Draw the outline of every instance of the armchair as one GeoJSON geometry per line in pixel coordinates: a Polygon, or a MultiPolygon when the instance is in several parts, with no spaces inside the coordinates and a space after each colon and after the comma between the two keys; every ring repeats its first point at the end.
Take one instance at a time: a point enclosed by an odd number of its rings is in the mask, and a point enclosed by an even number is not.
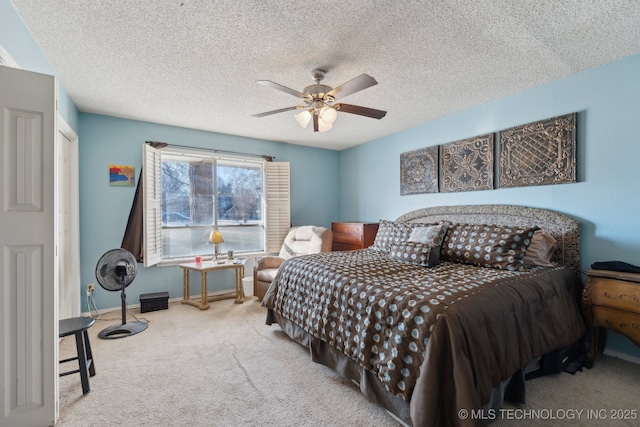
{"type": "Polygon", "coordinates": [[[300,226],[291,228],[284,240],[283,244],[278,256],[271,256],[257,257],[254,262],[253,279],[254,277],[254,293],[261,301],[265,294],[276,274],[280,266],[285,260],[295,256],[331,251],[332,241],[332,231],[324,227],[308,226],[300,226]]]}

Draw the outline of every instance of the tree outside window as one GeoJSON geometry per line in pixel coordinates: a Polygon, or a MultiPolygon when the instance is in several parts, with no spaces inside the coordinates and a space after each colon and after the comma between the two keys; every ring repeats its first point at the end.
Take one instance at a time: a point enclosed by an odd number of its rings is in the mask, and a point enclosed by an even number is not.
{"type": "Polygon", "coordinates": [[[166,155],[162,157],[162,217],[163,259],[212,254],[213,247],[208,241],[209,232],[216,227],[222,232],[225,240],[221,248],[223,252],[232,250],[238,253],[260,251],[264,250],[264,230],[262,201],[263,195],[263,172],[261,164],[251,164],[196,157],[166,155]],[[213,189],[217,181],[217,192],[213,189]]]}

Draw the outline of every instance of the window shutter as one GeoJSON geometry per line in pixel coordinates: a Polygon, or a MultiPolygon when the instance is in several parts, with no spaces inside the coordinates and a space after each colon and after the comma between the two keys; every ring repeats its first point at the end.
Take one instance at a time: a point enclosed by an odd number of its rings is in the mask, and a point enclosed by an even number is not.
{"type": "Polygon", "coordinates": [[[161,160],[160,151],[152,147],[148,144],[143,144],[143,178],[144,182],[143,187],[144,235],[144,267],[155,265],[162,260],[162,236],[161,213],[161,160]]]}
{"type": "Polygon", "coordinates": [[[288,162],[266,162],[265,165],[266,220],[266,247],[265,249],[267,253],[279,252],[283,242],[291,226],[290,207],[290,166],[288,162]]]}

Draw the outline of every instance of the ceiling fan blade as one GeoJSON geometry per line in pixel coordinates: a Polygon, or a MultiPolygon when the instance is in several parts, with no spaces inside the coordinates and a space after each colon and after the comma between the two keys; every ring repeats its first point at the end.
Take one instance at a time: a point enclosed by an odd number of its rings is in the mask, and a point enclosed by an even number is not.
{"type": "Polygon", "coordinates": [[[317,114],[313,114],[313,118],[314,132],[318,132],[319,125],[318,120],[318,116],[317,114]]]}
{"type": "Polygon", "coordinates": [[[295,90],[284,86],[274,82],[267,80],[259,80],[255,82],[264,86],[279,90],[299,98],[305,98],[304,94],[295,90]]]}
{"type": "Polygon", "coordinates": [[[288,107],[280,109],[270,111],[251,115],[254,117],[262,117],[287,111],[293,110],[301,108],[306,108],[302,106],[291,106],[293,107],[288,107]]]}
{"type": "Polygon", "coordinates": [[[374,79],[374,78],[366,74],[363,74],[335,88],[326,94],[329,96],[331,96],[335,99],[342,98],[375,85],[379,83],[374,79]]]}
{"type": "Polygon", "coordinates": [[[385,117],[386,111],[365,107],[355,105],[339,103],[332,106],[338,111],[342,112],[360,115],[363,116],[378,119],[385,117]]]}

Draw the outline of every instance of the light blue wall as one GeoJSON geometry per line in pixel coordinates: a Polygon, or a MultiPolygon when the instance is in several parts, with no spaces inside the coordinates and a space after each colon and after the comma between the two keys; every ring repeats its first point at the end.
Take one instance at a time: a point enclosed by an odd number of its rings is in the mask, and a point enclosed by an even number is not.
{"type": "MultiPolygon", "coordinates": [[[[21,69],[51,75],[55,74],[36,42],[9,0],[0,0],[0,44],[11,56],[18,64],[21,69]]],[[[78,125],[78,110],[66,91],[62,84],[59,83],[58,98],[58,109],[60,114],[71,128],[77,133],[78,125]]]]}
{"type": "MultiPolygon", "coordinates": [[[[80,170],[80,199],[81,285],[95,281],[95,263],[106,250],[120,246],[135,189],[108,186],[108,167],[110,163],[135,165],[139,172],[142,146],[144,140],[157,140],[186,145],[217,148],[251,153],[275,155],[277,161],[291,161],[292,222],[295,226],[303,223],[328,226],[338,215],[338,152],[211,133],[88,114],[80,114],[63,86],[59,84],[59,112],[72,129],[79,134],[80,170]]],[[[56,75],[36,42],[9,0],[0,0],[0,43],[22,69],[52,75],[56,75]]],[[[179,268],[143,268],[127,293],[130,302],[136,303],[141,292],[169,291],[172,298],[182,295],[182,279],[179,268]]],[[[119,294],[106,292],[98,286],[96,290],[96,301],[99,308],[119,307],[119,294]]],[[[225,288],[233,281],[222,273],[211,274],[210,289],[225,288]]],[[[82,298],[82,311],[87,310],[86,301],[82,298]]],[[[78,290],[83,296],[83,289],[78,290]]]]}
{"type": "MultiPolygon", "coordinates": [[[[621,260],[640,266],[640,76],[640,54],[574,75],[555,82],[448,116],[342,152],[340,157],[341,185],[340,204],[342,220],[377,221],[381,219],[393,219],[406,211],[429,206],[475,204],[506,204],[525,205],[550,209],[568,214],[582,222],[582,269],[586,269],[595,261],[621,260]],[[400,196],[400,153],[471,137],[571,112],[578,112],[578,183],[473,192],[400,196]]],[[[622,336],[611,334],[610,348],[640,357],[640,350],[622,336]]]]}
{"type": "MultiPolygon", "coordinates": [[[[81,227],[81,269],[82,283],[94,282],[95,261],[107,250],[120,245],[134,190],[108,186],[108,163],[140,165],[142,141],[155,139],[170,142],[276,155],[278,160],[292,162],[292,221],[328,225],[333,219],[375,221],[381,218],[394,218],[404,212],[424,206],[489,203],[508,203],[550,208],[580,218],[583,225],[583,269],[595,261],[620,260],[640,265],[639,195],[640,118],[640,56],[634,56],[572,76],[556,82],[449,116],[340,153],[106,117],[79,113],[63,86],[59,86],[59,111],[68,124],[80,135],[81,227]],[[451,194],[399,196],[399,153],[457,140],[574,111],[579,112],[578,147],[579,183],[574,184],[451,194]]],[[[24,70],[56,75],[9,0],[0,0],[0,43],[24,70]]],[[[140,293],[169,290],[172,298],[181,294],[181,276],[178,268],[151,268],[141,270],[135,282],[128,290],[129,301],[136,302],[140,293]]],[[[640,357],[640,351],[623,337],[611,333],[610,348],[640,357]]],[[[100,307],[118,307],[119,296],[97,287],[96,296],[100,307]]],[[[217,279],[227,284],[231,279],[211,276],[213,290],[217,279]]]]}
{"type": "MultiPolygon", "coordinates": [[[[293,225],[311,224],[328,227],[339,215],[338,195],[339,189],[339,152],[334,151],[232,136],[92,114],[80,113],[80,218],[81,284],[95,283],[95,266],[101,255],[112,248],[120,248],[136,187],[109,187],[109,164],[135,165],[137,181],[142,161],[142,146],[145,141],[160,141],[172,144],[276,156],[276,161],[291,162],[291,208],[293,225]]],[[[130,304],[138,303],[140,294],[153,292],[168,291],[171,298],[180,297],[182,293],[182,270],[177,267],[139,267],[135,282],[127,288],[127,298],[130,304]]],[[[233,288],[233,276],[231,270],[209,273],[209,291],[223,290],[233,288]]],[[[120,306],[120,293],[109,292],[96,285],[95,297],[98,308],[111,308],[120,306]]],[[[196,273],[192,279],[192,294],[198,294],[199,277],[196,273]]],[[[82,310],[88,309],[83,297],[82,310]]]]}

